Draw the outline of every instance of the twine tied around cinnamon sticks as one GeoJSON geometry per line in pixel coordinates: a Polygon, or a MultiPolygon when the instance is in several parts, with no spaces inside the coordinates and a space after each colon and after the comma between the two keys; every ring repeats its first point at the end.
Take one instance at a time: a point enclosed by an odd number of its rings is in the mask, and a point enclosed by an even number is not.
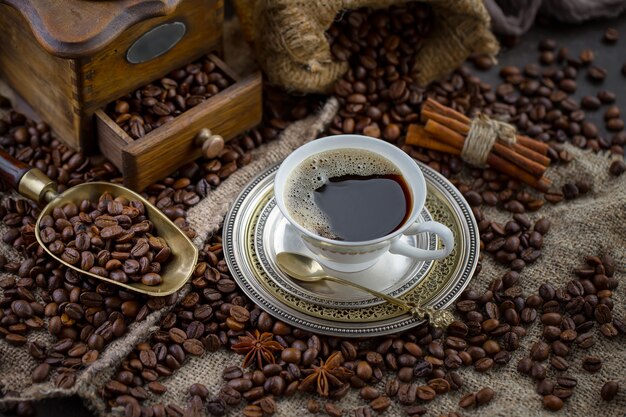
{"type": "Polygon", "coordinates": [[[548,153],[549,145],[519,134],[512,125],[481,115],[473,119],[428,97],[421,109],[421,118],[424,125],[410,124],[407,134],[405,144],[460,156],[467,162],[480,167],[488,166],[493,169],[544,192],[548,192],[552,183],[543,175],[551,162],[548,153]]]}
{"type": "Polygon", "coordinates": [[[513,126],[507,123],[490,118],[488,115],[482,113],[472,120],[461,152],[461,158],[471,164],[480,167],[485,167],[490,153],[496,141],[498,141],[508,146],[514,145],[517,142],[516,137],[517,130],[513,126]]]}

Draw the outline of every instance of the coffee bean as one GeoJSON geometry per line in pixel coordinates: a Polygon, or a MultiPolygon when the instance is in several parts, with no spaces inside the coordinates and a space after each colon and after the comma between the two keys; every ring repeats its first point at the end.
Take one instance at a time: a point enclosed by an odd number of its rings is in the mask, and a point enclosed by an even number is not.
{"type": "Polygon", "coordinates": [[[59,388],[65,389],[69,389],[73,387],[75,383],[76,379],[76,376],[74,372],[65,372],[58,374],[54,381],[55,385],[59,388]]]}
{"type": "Polygon", "coordinates": [[[617,42],[619,38],[619,33],[617,29],[613,28],[608,28],[604,33],[603,38],[603,42],[604,42],[608,44],[613,44],[617,42]]]}
{"type": "Polygon", "coordinates": [[[603,400],[608,401],[612,401],[616,396],[619,390],[619,385],[617,381],[608,381],[602,386],[601,391],[601,396],[603,400]]]}
{"type": "Polygon", "coordinates": [[[222,399],[218,398],[213,398],[206,401],[206,408],[210,415],[221,416],[225,415],[227,409],[225,403],[222,399]]]}
{"type": "Polygon", "coordinates": [[[626,172],[626,163],[622,160],[616,160],[612,162],[610,166],[609,171],[613,176],[619,176],[626,172]]]}
{"type": "Polygon", "coordinates": [[[248,310],[244,307],[238,306],[232,306],[230,310],[230,315],[238,322],[243,323],[247,322],[250,318],[250,314],[248,310]]]}
{"type": "Polygon", "coordinates": [[[614,337],[618,335],[618,331],[612,323],[605,323],[600,326],[600,331],[605,337],[610,338],[614,337]]]}
{"type": "Polygon", "coordinates": [[[428,381],[428,386],[433,389],[436,394],[444,394],[450,391],[451,387],[449,382],[445,379],[441,378],[436,378],[428,381]]]}
{"type": "Polygon", "coordinates": [[[602,367],[602,362],[600,358],[592,356],[585,356],[582,361],[582,367],[589,372],[595,372],[599,371],[602,367]]]}
{"type": "Polygon", "coordinates": [[[539,381],[536,386],[536,392],[541,395],[548,395],[553,393],[554,388],[555,384],[554,381],[548,379],[544,379],[544,380],[539,381]]]}
{"type": "Polygon", "coordinates": [[[567,361],[562,357],[558,356],[553,356],[550,360],[551,365],[556,369],[560,371],[564,371],[568,369],[569,365],[567,361]]]}
{"type": "Polygon", "coordinates": [[[584,349],[587,349],[594,345],[595,343],[594,337],[592,333],[582,333],[577,337],[575,341],[578,346],[584,349]]]}
{"type": "Polygon", "coordinates": [[[546,371],[545,367],[538,363],[533,363],[533,364],[530,370],[530,374],[533,379],[540,380],[544,379],[546,376],[546,371]]]}
{"type": "Polygon", "coordinates": [[[530,351],[532,359],[536,361],[542,361],[547,359],[549,355],[550,351],[550,347],[546,343],[542,341],[538,341],[532,346],[530,351]]]}
{"type": "Polygon", "coordinates": [[[593,110],[597,110],[601,105],[601,103],[600,99],[595,96],[586,96],[581,99],[581,107],[585,109],[593,110]]]}
{"type": "Polygon", "coordinates": [[[565,400],[571,397],[574,391],[570,388],[566,388],[561,386],[555,386],[552,393],[555,396],[563,400],[565,400]]]}
{"type": "Polygon", "coordinates": [[[397,395],[398,401],[402,404],[406,405],[413,404],[416,399],[416,389],[417,387],[413,384],[401,383],[398,390],[397,395]]]}
{"type": "Polygon", "coordinates": [[[422,360],[419,360],[415,365],[413,371],[414,376],[418,378],[425,377],[429,376],[432,372],[433,370],[433,366],[430,362],[422,360]]]}
{"type": "Polygon", "coordinates": [[[359,407],[353,410],[354,416],[355,417],[370,417],[373,415],[371,409],[368,407],[359,407]]]}
{"type": "MultiPolygon", "coordinates": [[[[237,366],[230,366],[225,368],[224,368],[222,372],[222,377],[226,380],[231,380],[235,379],[240,378],[244,375],[241,369],[237,366]]],[[[265,369],[264,372],[265,373],[265,369]]]]}
{"type": "Polygon", "coordinates": [[[561,375],[556,378],[557,384],[560,386],[567,388],[573,388],[577,386],[577,380],[575,377],[566,375],[561,375]]]}
{"type": "Polygon", "coordinates": [[[416,397],[423,401],[430,401],[434,399],[436,395],[436,393],[434,389],[429,386],[418,386],[416,389],[416,397]]]}
{"type": "Polygon", "coordinates": [[[34,313],[30,303],[24,300],[16,300],[11,303],[11,310],[17,317],[25,319],[30,318],[34,313]]]}
{"type": "Polygon", "coordinates": [[[612,313],[609,307],[604,304],[598,304],[595,309],[594,314],[595,319],[598,323],[603,324],[609,323],[613,321],[612,313]]]}
{"type": "Polygon", "coordinates": [[[409,406],[404,409],[408,417],[412,417],[421,416],[425,414],[426,414],[427,410],[424,406],[420,405],[412,405],[410,406],[409,406]]]}
{"type": "Polygon", "coordinates": [[[587,77],[590,81],[597,82],[601,82],[605,79],[607,74],[606,70],[600,67],[596,66],[591,66],[587,71],[587,77]]]}
{"type": "Polygon", "coordinates": [[[493,365],[493,359],[486,357],[482,358],[475,362],[474,367],[474,369],[478,372],[485,372],[489,370],[493,365]]]}
{"type": "Polygon", "coordinates": [[[469,393],[460,398],[459,405],[462,408],[468,408],[472,407],[476,405],[477,398],[476,397],[476,393],[469,393]]]}
{"type": "Polygon", "coordinates": [[[370,402],[370,407],[375,411],[380,413],[387,409],[391,405],[391,401],[388,397],[384,396],[380,396],[370,402]]]}
{"type": "Polygon", "coordinates": [[[495,395],[495,391],[489,387],[485,387],[480,390],[476,393],[476,404],[479,405],[484,405],[488,403],[493,399],[495,395]]]}
{"type": "MultiPolygon", "coordinates": [[[[324,409],[329,416],[334,417],[339,417],[343,414],[343,410],[339,407],[332,403],[328,402],[324,404],[324,409]]],[[[258,416],[261,417],[261,415],[258,416]]]]}
{"type": "Polygon", "coordinates": [[[21,335],[13,333],[8,333],[10,334],[6,334],[5,339],[8,343],[18,346],[19,346],[23,345],[27,343],[27,338],[21,335]]]}
{"type": "Polygon", "coordinates": [[[40,364],[33,370],[32,375],[32,379],[33,383],[37,383],[45,381],[48,377],[50,370],[50,365],[44,362],[40,364]]]}
{"type": "Polygon", "coordinates": [[[591,63],[594,60],[595,56],[593,50],[589,49],[584,49],[580,54],[579,58],[582,63],[585,64],[591,63]]]}
{"type": "Polygon", "coordinates": [[[158,274],[154,273],[150,272],[152,273],[147,273],[141,276],[141,280],[142,284],[150,286],[153,286],[160,285],[162,281],[162,277],[158,274]]]}
{"type": "Polygon", "coordinates": [[[224,401],[225,404],[232,406],[234,406],[240,403],[242,399],[242,394],[237,390],[230,385],[226,385],[221,388],[217,397],[224,401]]]}
{"type": "Polygon", "coordinates": [[[564,404],[562,400],[554,395],[547,395],[543,397],[543,407],[551,411],[557,411],[561,409],[562,408],[564,404]]]}
{"type": "Polygon", "coordinates": [[[622,131],[624,128],[624,121],[621,119],[617,118],[613,118],[606,121],[606,126],[609,131],[622,131]]]}
{"type": "Polygon", "coordinates": [[[319,412],[320,408],[319,404],[316,399],[310,398],[307,402],[307,409],[310,413],[315,414],[319,412]]]}

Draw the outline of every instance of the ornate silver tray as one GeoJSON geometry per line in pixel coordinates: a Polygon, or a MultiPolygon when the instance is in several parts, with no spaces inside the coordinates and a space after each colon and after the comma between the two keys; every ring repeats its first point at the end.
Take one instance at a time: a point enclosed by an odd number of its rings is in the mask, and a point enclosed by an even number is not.
{"type": "MultiPolygon", "coordinates": [[[[308,254],[306,250],[275,206],[273,195],[273,180],[278,164],[263,172],[246,186],[235,201],[224,222],[223,243],[225,258],[235,279],[246,294],[263,309],[289,324],[319,333],[347,337],[363,337],[395,333],[412,327],[422,322],[398,308],[361,292],[338,285],[334,287],[317,284],[308,287],[281,273],[274,262],[276,253],[287,250],[308,254]]],[[[428,185],[428,196],[422,219],[440,221],[450,227],[455,236],[455,249],[449,257],[438,261],[415,262],[399,255],[388,255],[367,271],[341,275],[347,278],[406,300],[441,309],[449,306],[468,284],[478,261],[479,241],[477,225],[470,208],[458,190],[435,171],[417,162],[422,171],[428,185]]],[[[405,237],[410,244],[425,248],[437,247],[439,243],[433,234],[405,237]]]]}

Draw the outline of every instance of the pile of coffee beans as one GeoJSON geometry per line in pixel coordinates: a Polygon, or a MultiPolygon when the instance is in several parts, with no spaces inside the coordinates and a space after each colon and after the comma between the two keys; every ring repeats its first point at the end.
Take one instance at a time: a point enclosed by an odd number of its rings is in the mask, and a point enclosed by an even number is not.
{"type": "Polygon", "coordinates": [[[544,218],[539,219],[533,224],[527,214],[515,214],[512,219],[503,224],[486,219],[481,210],[474,210],[478,223],[482,248],[488,253],[492,254],[497,262],[507,265],[514,271],[520,271],[528,264],[533,263],[540,258],[544,236],[549,230],[551,223],[548,219],[544,218]]]}
{"type": "MultiPolygon", "coordinates": [[[[578,101],[570,95],[576,91],[578,73],[586,70],[588,78],[596,82],[603,81],[606,70],[593,65],[594,53],[590,50],[583,51],[579,58],[571,57],[567,48],[559,48],[555,40],[545,39],[539,43],[539,64],[529,63],[523,68],[512,66],[502,68],[500,72],[503,82],[495,87],[480,80],[464,66],[444,80],[422,87],[415,83],[415,74],[420,68],[415,56],[421,42],[429,36],[432,12],[426,4],[408,4],[381,10],[363,9],[347,13],[335,22],[327,32],[334,59],[348,61],[350,70],[335,86],[334,93],[341,107],[329,130],[330,134],[361,133],[398,144],[413,157],[427,164],[448,177],[461,171],[463,164],[459,158],[437,152],[403,145],[408,125],[419,122],[421,104],[426,97],[431,97],[442,103],[470,116],[475,116],[480,112],[505,120],[515,125],[519,131],[539,140],[552,143],[549,156],[553,161],[569,162],[573,158],[558,145],[567,141],[579,147],[595,150],[608,149],[620,156],[611,167],[611,175],[621,175],[626,169],[626,165],[621,157],[626,140],[626,133],[618,108],[614,105],[615,93],[600,89],[596,96],[588,96],[578,101]],[[605,113],[606,126],[613,137],[604,136],[595,124],[586,120],[585,110],[595,110],[607,105],[605,113]]],[[[553,190],[544,197],[528,197],[524,205],[527,210],[536,210],[546,202],[556,203],[583,194],[575,189],[590,190],[588,185],[567,184],[563,189],[553,190]]],[[[490,191],[517,190],[523,189],[517,182],[487,170],[490,191]]],[[[478,57],[475,61],[480,69],[489,69],[494,63],[489,57],[478,57]]],[[[498,205],[508,210],[506,199],[498,205]]],[[[482,193],[481,184],[473,190],[482,193]]],[[[617,40],[612,31],[609,38],[617,40]]],[[[514,210],[518,204],[509,204],[514,210]]]]}
{"type": "MultiPolygon", "coordinates": [[[[404,334],[367,341],[344,340],[311,334],[276,320],[261,310],[240,293],[225,265],[220,238],[215,236],[204,246],[192,283],[193,288],[166,317],[161,328],[149,341],[140,343],[124,361],[114,378],[104,386],[105,398],[127,408],[127,415],[145,414],[162,415],[170,410],[186,411],[175,404],[142,405],[148,391],[161,396],[167,389],[159,380],[172,374],[190,357],[233,345],[248,331],[268,332],[283,348],[275,357],[276,361],[247,369],[233,365],[223,370],[224,386],[213,396],[204,385],[194,384],[189,389],[191,400],[188,409],[202,406],[212,415],[222,415],[232,407],[247,403],[242,412],[245,416],[270,415],[276,411],[276,398],[311,388],[302,384],[303,380],[332,355],[339,351],[341,360],[337,380],[330,383],[328,399],[310,399],[307,407],[312,412],[323,410],[330,415],[340,415],[345,411],[333,403],[347,394],[350,389],[357,389],[364,405],[352,411],[360,417],[386,410],[394,400],[403,405],[409,417],[427,413],[427,403],[437,396],[461,389],[464,382],[457,369],[470,366],[477,372],[486,372],[507,364],[527,333],[526,327],[539,319],[546,327],[542,339],[533,344],[527,357],[518,363],[518,370],[535,378],[546,408],[557,410],[576,384],[576,379],[564,373],[569,367],[565,357],[574,346],[589,348],[593,343],[590,319],[602,322],[601,332],[612,337],[626,332],[623,322],[610,316],[610,294],[617,282],[613,275],[615,266],[610,256],[588,257],[589,267],[575,271],[582,278],[570,282],[564,289],[555,289],[549,284],[542,285],[538,294],[524,296],[520,273],[511,270],[490,283],[486,291],[465,290],[455,306],[461,319],[454,322],[444,331],[424,324],[404,334]],[[552,381],[543,362],[548,360],[555,372],[563,372],[552,381]],[[376,388],[385,373],[392,373],[383,390],[376,388]]],[[[476,407],[489,403],[497,394],[492,387],[486,387],[461,396],[459,408],[476,407]]],[[[583,369],[596,370],[602,365],[592,354],[583,359],[583,369]]],[[[546,221],[537,221],[534,227],[547,231],[546,221]]],[[[614,389],[610,383],[602,395],[610,398],[614,389]]]]}
{"type": "Polygon", "coordinates": [[[53,254],[60,257],[64,261],[85,271],[123,283],[132,282],[140,282],[146,285],[153,286],[161,284],[162,280],[160,273],[162,266],[170,257],[171,249],[163,238],[155,235],[153,223],[147,218],[144,204],[137,200],[129,200],[123,197],[115,197],[105,191],[96,202],[82,200],[79,205],[68,203],[61,207],[55,207],[50,215],[43,216],[40,222],[40,235],[43,242],[53,254]]]}
{"type": "Polygon", "coordinates": [[[332,54],[336,59],[349,62],[350,68],[345,76],[334,85],[334,94],[338,99],[341,107],[329,130],[330,134],[357,133],[384,139],[395,144],[405,133],[407,123],[414,123],[419,120],[419,109],[423,96],[423,89],[419,88],[413,79],[421,66],[416,56],[422,42],[430,32],[432,20],[432,13],[428,5],[414,2],[379,10],[364,9],[350,12],[334,23],[328,31],[332,54]]]}
{"type": "MultiPolygon", "coordinates": [[[[0,270],[8,274],[0,279],[2,294],[0,298],[0,337],[17,346],[25,345],[30,355],[41,363],[33,372],[33,382],[52,381],[59,387],[70,388],[74,385],[77,373],[95,361],[110,342],[124,335],[131,323],[142,321],[153,311],[175,304],[178,300],[177,295],[155,298],[144,297],[80,274],[49,257],[35,239],[35,224],[40,212],[36,204],[22,198],[5,198],[0,210],[0,217],[7,229],[2,238],[5,243],[12,246],[24,256],[24,262],[10,261],[0,255],[0,270]],[[45,328],[55,340],[50,348],[40,341],[29,341],[28,333],[45,328]]],[[[288,124],[307,116],[319,108],[320,99],[291,96],[267,86],[264,93],[264,123],[257,128],[228,142],[216,158],[190,162],[168,177],[148,187],[142,194],[191,238],[196,235],[185,220],[187,210],[197,203],[239,168],[251,161],[251,151],[265,142],[275,139],[288,124]]],[[[118,171],[111,163],[100,157],[88,157],[69,148],[53,136],[47,124],[34,122],[18,112],[8,109],[0,121],[0,148],[21,161],[38,168],[58,184],[57,191],[61,192],[72,186],[91,181],[122,182],[118,171]]],[[[23,416],[32,415],[33,408],[30,402],[9,403],[1,412],[16,412],[23,416]]],[[[10,102],[0,95],[0,108],[10,107],[10,102]]],[[[16,396],[16,393],[0,391],[0,395],[16,396]]]]}
{"type": "MultiPolygon", "coordinates": [[[[171,306],[153,337],[138,344],[100,391],[109,405],[124,407],[127,416],[221,415],[242,404],[245,417],[275,414],[277,399],[313,387],[300,384],[333,354],[340,353],[337,376],[329,386],[328,398],[310,398],[307,409],[338,416],[347,413],[333,402],[357,388],[363,404],[351,411],[356,417],[366,417],[386,410],[393,401],[402,404],[408,417],[424,415],[432,398],[463,389],[460,367],[471,367],[477,372],[488,372],[506,365],[527,333],[527,326],[540,320],[545,330],[518,365],[518,370],[537,381],[537,391],[547,409],[560,409],[578,382],[568,373],[571,350],[591,348],[595,339],[591,329],[597,324],[606,338],[626,334],[625,322],[613,316],[612,294],[617,285],[610,256],[591,257],[563,289],[544,283],[537,294],[525,295],[519,270],[539,257],[550,223],[543,218],[532,223],[525,212],[539,210],[546,201],[556,203],[591,191],[587,183],[577,182],[545,195],[534,195],[518,183],[487,169],[474,169],[469,184],[453,179],[471,204],[481,227],[481,246],[512,269],[490,282],[485,292],[467,288],[455,305],[459,318],[446,331],[422,325],[403,334],[366,341],[347,340],[316,335],[275,320],[242,295],[226,266],[219,232],[204,243],[187,295],[149,299],[82,276],[47,257],[34,238],[34,223],[39,209],[23,199],[8,199],[0,214],[9,230],[2,239],[27,255],[23,264],[0,258],[1,268],[17,276],[1,278],[0,336],[17,345],[27,345],[31,355],[41,362],[31,375],[34,382],[52,380],[58,387],[71,388],[80,369],[96,360],[109,342],[126,333],[128,324],[144,319],[151,311],[171,306]],[[189,387],[189,403],[185,406],[146,399],[166,393],[163,380],[176,372],[188,359],[237,344],[240,336],[255,330],[266,332],[283,348],[270,363],[245,369],[237,365],[223,369],[223,386],[215,394],[199,383],[189,387]],[[28,331],[45,327],[57,339],[51,347],[27,340],[28,331]],[[481,210],[485,206],[493,206],[512,212],[513,218],[504,224],[487,219],[481,210]],[[390,376],[383,389],[378,384],[388,372],[390,376]]],[[[403,145],[407,126],[417,121],[423,97],[431,97],[471,116],[480,111],[508,119],[522,131],[543,141],[552,141],[549,157],[557,163],[572,159],[558,144],[566,142],[594,150],[609,149],[619,157],[626,142],[625,132],[618,130],[621,116],[608,106],[606,119],[616,131],[610,140],[602,136],[597,127],[586,121],[584,111],[611,104],[614,94],[605,91],[578,103],[569,96],[576,87],[577,73],[586,69],[589,77],[600,82],[605,70],[590,66],[594,55],[587,50],[579,59],[572,59],[552,41],[542,41],[540,63],[561,64],[558,68],[530,64],[522,69],[511,67],[501,71],[505,82],[494,89],[463,67],[446,79],[422,89],[412,79],[420,64],[413,59],[421,41],[429,35],[431,13],[427,5],[413,3],[380,11],[361,10],[347,13],[328,31],[334,56],[349,61],[351,69],[335,88],[341,107],[329,133],[362,133],[388,140],[448,177],[459,173],[464,165],[460,158],[403,145]]],[[[319,98],[289,96],[265,86],[263,125],[225,145],[213,159],[194,161],[144,191],[144,195],[192,238],[194,234],[185,221],[186,211],[239,168],[250,162],[252,149],[274,138],[292,121],[306,116],[318,107],[319,98]]],[[[12,111],[0,123],[0,146],[22,160],[39,168],[61,183],[60,189],[94,179],[120,179],[113,165],[72,151],[53,138],[45,124],[37,124],[12,111]]],[[[127,100],[108,109],[113,118],[123,117],[130,135],[147,132],[182,111],[173,97],[144,95],[140,90],[127,100]],[[158,103],[175,106],[167,116],[143,107],[158,103]]],[[[208,74],[201,65],[171,79],[178,84],[152,84],[166,94],[182,95],[179,86],[187,84],[184,102],[192,93],[198,72],[208,74]]],[[[491,386],[460,396],[459,408],[482,406],[498,396],[491,386]]],[[[619,395],[618,381],[610,380],[597,393],[607,402],[619,395]]],[[[591,351],[579,364],[590,373],[599,370],[603,363],[591,351]]],[[[30,416],[31,403],[18,403],[12,410],[30,416]]],[[[626,169],[619,159],[610,170],[616,176],[626,169]]],[[[460,417],[460,411],[451,411],[448,417],[460,417]]]]}
{"type": "Polygon", "coordinates": [[[570,96],[578,89],[576,80],[580,71],[587,69],[587,78],[600,82],[604,79],[605,70],[591,65],[594,59],[593,50],[584,50],[578,58],[571,57],[567,49],[558,47],[554,40],[546,39],[539,44],[541,62],[545,67],[534,64],[527,64],[523,69],[513,66],[505,67],[500,70],[500,75],[504,82],[496,88],[496,98],[504,102],[509,107],[502,113],[510,115],[510,122],[515,123],[520,130],[542,141],[570,142],[576,146],[595,150],[610,149],[614,152],[622,155],[626,137],[623,132],[623,123],[615,106],[608,107],[606,120],[607,128],[615,133],[612,138],[605,137],[595,124],[586,120],[585,110],[595,111],[604,105],[612,105],[615,100],[615,94],[607,90],[600,90],[596,96],[585,96],[579,102],[570,96]]]}
{"type": "Polygon", "coordinates": [[[134,139],[139,139],[160,126],[172,120],[187,110],[194,107],[217,94],[232,84],[231,80],[223,73],[209,57],[204,58],[173,71],[168,76],[140,88],[126,96],[115,101],[106,108],[107,112],[124,131],[134,139]]]}
{"type": "MultiPolygon", "coordinates": [[[[543,396],[543,407],[552,411],[560,410],[571,395],[578,382],[576,378],[566,373],[571,365],[567,359],[575,349],[589,350],[595,343],[594,327],[599,326],[600,333],[606,338],[614,338],[620,333],[626,333],[626,323],[612,315],[613,305],[612,295],[619,282],[614,275],[615,267],[613,259],[609,256],[587,256],[585,266],[576,270],[577,279],[570,280],[564,287],[556,288],[550,283],[541,284],[537,294],[532,296],[536,309],[541,311],[541,315],[535,314],[544,326],[541,339],[534,343],[527,357],[522,358],[517,365],[518,372],[529,375],[537,381],[536,392],[543,396]],[[548,379],[545,361],[548,361],[554,375],[548,379]]],[[[593,355],[584,355],[581,368],[593,374],[602,368],[602,360],[593,355]]],[[[607,388],[602,388],[602,398],[608,401],[614,397],[618,386],[616,382],[609,380],[607,388]]]]}

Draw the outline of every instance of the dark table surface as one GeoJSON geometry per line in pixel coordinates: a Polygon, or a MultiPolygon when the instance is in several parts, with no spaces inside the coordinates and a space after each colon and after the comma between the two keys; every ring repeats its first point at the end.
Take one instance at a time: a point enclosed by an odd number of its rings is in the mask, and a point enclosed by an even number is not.
{"type": "MultiPolygon", "coordinates": [[[[604,89],[612,91],[618,95],[617,103],[621,109],[623,115],[626,115],[626,76],[621,74],[621,67],[626,64],[626,14],[618,18],[598,20],[587,22],[581,25],[568,25],[556,23],[544,23],[535,27],[521,39],[517,45],[510,49],[504,48],[499,57],[499,62],[497,66],[488,71],[475,71],[483,80],[495,84],[499,81],[498,72],[500,67],[511,65],[516,65],[522,67],[528,63],[538,63],[538,42],[545,38],[551,38],[557,41],[558,45],[567,47],[570,51],[571,56],[577,57],[581,51],[587,48],[593,49],[595,53],[594,64],[604,68],[609,72],[606,79],[602,84],[592,84],[585,79],[584,75],[579,73],[578,80],[578,89],[573,96],[578,99],[588,95],[593,95],[604,89]],[[610,27],[614,27],[620,32],[621,38],[615,45],[607,45],[602,42],[604,31],[610,27]]],[[[91,417],[92,415],[83,405],[80,399],[75,398],[45,400],[36,404],[39,417],[91,417]]],[[[606,105],[597,111],[588,113],[588,119],[596,123],[603,134],[609,135],[604,128],[603,113],[606,105]]]]}

